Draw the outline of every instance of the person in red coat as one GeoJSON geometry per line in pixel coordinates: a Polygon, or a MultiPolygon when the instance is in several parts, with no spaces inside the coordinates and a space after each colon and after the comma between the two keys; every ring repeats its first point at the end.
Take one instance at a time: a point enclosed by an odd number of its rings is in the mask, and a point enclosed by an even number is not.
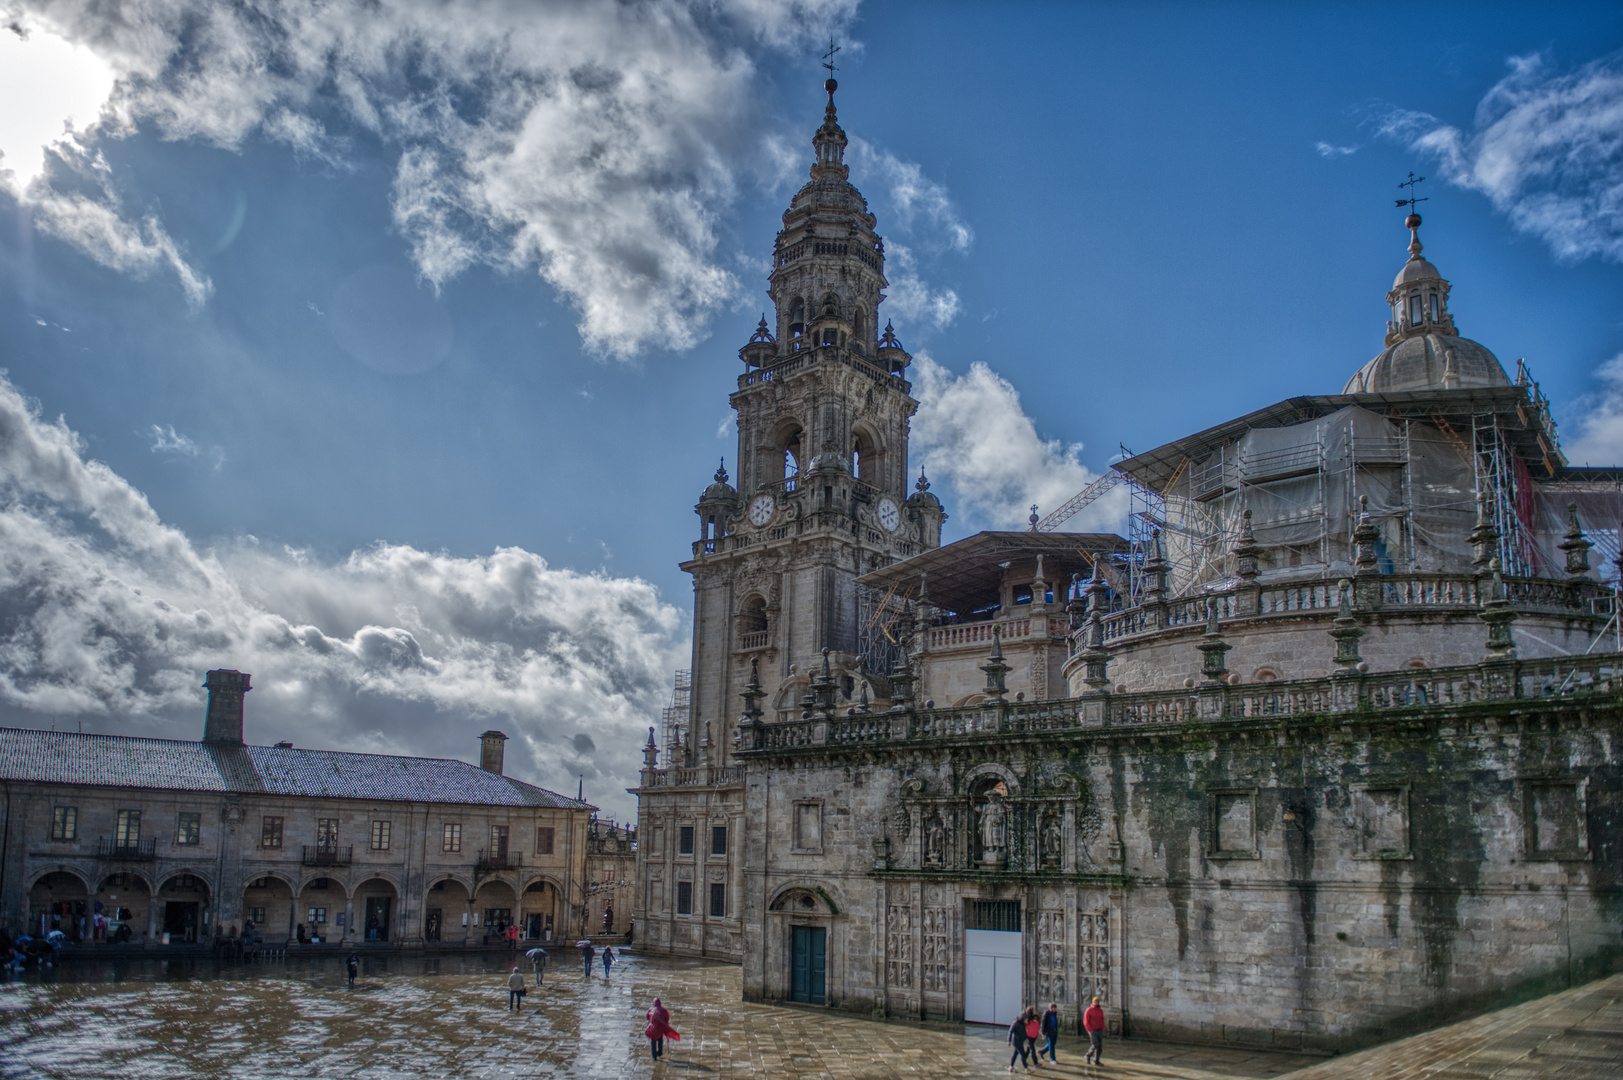
{"type": "Polygon", "coordinates": [[[1106,1026],[1105,1014],[1100,1004],[1100,998],[1095,996],[1090,1007],[1085,1010],[1082,1018],[1083,1026],[1090,1040],[1090,1048],[1084,1059],[1096,1065],[1102,1064],[1102,1036],[1106,1026]]]}
{"type": "Polygon", "coordinates": [[[670,1024],[670,1013],[662,1004],[660,999],[656,997],[646,1015],[649,1022],[645,1030],[645,1035],[650,1041],[653,1060],[658,1060],[662,1057],[665,1040],[679,1041],[680,1036],[670,1024]]]}

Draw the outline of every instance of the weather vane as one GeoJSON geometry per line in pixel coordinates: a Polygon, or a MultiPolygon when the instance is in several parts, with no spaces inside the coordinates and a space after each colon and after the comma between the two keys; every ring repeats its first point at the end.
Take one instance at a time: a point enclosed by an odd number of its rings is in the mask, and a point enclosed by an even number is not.
{"type": "Polygon", "coordinates": [[[1417,177],[1411,170],[1406,181],[1400,182],[1399,188],[1409,188],[1409,198],[1396,200],[1396,206],[1401,207],[1409,206],[1412,214],[1418,202],[1430,200],[1426,198],[1415,198],[1415,185],[1424,181],[1425,177],[1417,177]]]}
{"type": "Polygon", "coordinates": [[[836,46],[831,35],[829,51],[824,56],[824,63],[820,66],[824,66],[828,70],[830,79],[833,78],[836,67],[833,61],[836,53],[840,51],[840,47],[836,46]]]}

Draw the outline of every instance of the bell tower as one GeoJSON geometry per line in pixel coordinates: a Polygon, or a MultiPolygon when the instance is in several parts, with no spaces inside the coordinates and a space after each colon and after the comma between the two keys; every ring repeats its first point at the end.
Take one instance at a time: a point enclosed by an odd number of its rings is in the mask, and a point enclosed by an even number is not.
{"type": "Polygon", "coordinates": [[[795,194],[775,240],[768,293],[774,306],[739,352],[744,369],[729,400],[737,415],[736,489],[722,468],[697,505],[701,534],[683,568],[694,575],[695,611],[691,727],[677,765],[724,765],[729,759],[744,691],[755,682],[766,721],[799,712],[807,681],[821,670],[826,649],[840,708],[889,697],[888,668],[865,663],[857,576],[938,545],[944,515],[934,497],[909,496],[908,431],[916,405],[905,376],[911,358],[879,312],[884,299],[884,247],[865,199],[851,183],[843,157],[848,140],[838,121],[831,76],[823,123],[814,134],[810,181],[795,194]]]}

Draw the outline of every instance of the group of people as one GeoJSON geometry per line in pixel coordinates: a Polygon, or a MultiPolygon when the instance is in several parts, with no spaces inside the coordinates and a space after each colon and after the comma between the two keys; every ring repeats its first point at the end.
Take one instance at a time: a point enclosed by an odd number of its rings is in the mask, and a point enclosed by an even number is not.
{"type": "MultiPolygon", "coordinates": [[[[509,998],[508,1011],[522,1011],[522,1000],[527,994],[524,978],[518,964],[513,964],[508,980],[509,998]]],[[[545,948],[537,947],[526,951],[525,956],[531,963],[536,987],[542,987],[548,956],[545,948]]],[[[594,961],[598,955],[595,947],[588,939],[580,944],[584,964],[583,976],[591,978],[594,961]]],[[[612,947],[604,945],[601,954],[604,975],[607,979],[618,958],[612,947]]]]}
{"type": "MultiPolygon", "coordinates": [[[[1015,1018],[1009,1027],[1008,1042],[1014,1048],[1007,1071],[1014,1073],[1016,1061],[1029,1073],[1034,1065],[1041,1066],[1043,1054],[1047,1055],[1050,1064],[1057,1064],[1057,1040],[1061,1029],[1057,1003],[1051,1003],[1047,1011],[1040,1014],[1035,1006],[1024,1009],[1015,1018]]],[[[1084,1060],[1088,1064],[1102,1065],[1102,1037],[1106,1024],[1100,997],[1094,997],[1082,1017],[1083,1028],[1089,1038],[1090,1045],[1084,1060]]]]}

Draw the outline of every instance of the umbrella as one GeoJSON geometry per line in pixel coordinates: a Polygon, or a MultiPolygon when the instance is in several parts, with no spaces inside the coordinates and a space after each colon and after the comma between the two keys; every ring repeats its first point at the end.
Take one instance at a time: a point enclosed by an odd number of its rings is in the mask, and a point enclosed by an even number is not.
{"type": "Polygon", "coordinates": [[[582,939],[576,942],[576,947],[583,948],[592,946],[593,943],[588,939],[582,939]]]}
{"type": "Polygon", "coordinates": [[[534,959],[540,955],[545,955],[545,949],[537,947],[526,951],[524,955],[528,958],[534,959]]]}
{"type": "Polygon", "coordinates": [[[46,936],[46,941],[54,945],[62,942],[66,940],[66,934],[59,930],[52,930],[46,936]]]}

